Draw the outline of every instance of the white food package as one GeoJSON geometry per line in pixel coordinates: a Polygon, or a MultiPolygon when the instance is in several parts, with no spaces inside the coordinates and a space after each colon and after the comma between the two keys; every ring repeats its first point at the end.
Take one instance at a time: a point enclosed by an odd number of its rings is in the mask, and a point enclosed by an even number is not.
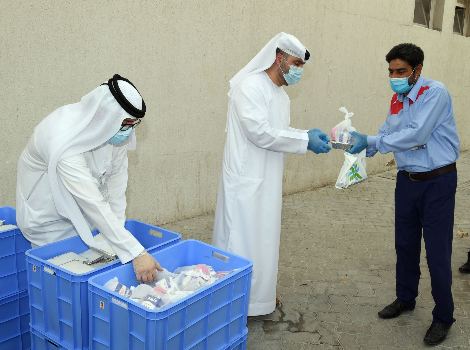
{"type": "MultiPolygon", "coordinates": [[[[364,150],[357,154],[353,154],[346,152],[344,152],[345,159],[342,167],[340,171],[336,182],[335,187],[339,189],[343,189],[367,179],[366,164],[366,150],[364,150]]],[[[331,139],[333,147],[345,150],[349,148],[353,140],[352,139],[350,133],[357,130],[352,125],[351,118],[355,113],[350,112],[344,107],[340,107],[339,110],[345,114],[344,120],[335,126],[331,131],[331,139]]]]}
{"type": "Polygon", "coordinates": [[[352,126],[351,118],[355,113],[350,112],[344,107],[340,107],[339,109],[344,115],[344,120],[339,123],[331,129],[330,135],[331,141],[333,148],[347,149],[351,143],[351,137],[350,133],[357,130],[352,126]]]}
{"type": "Polygon", "coordinates": [[[110,280],[105,284],[105,288],[132,300],[151,310],[155,310],[176,302],[181,299],[186,297],[204,286],[209,285],[224,277],[232,271],[225,271],[215,272],[212,267],[204,264],[197,264],[199,265],[186,266],[178,268],[172,273],[165,269],[157,274],[157,281],[150,284],[141,284],[128,288],[124,285],[115,277],[110,280]]]}

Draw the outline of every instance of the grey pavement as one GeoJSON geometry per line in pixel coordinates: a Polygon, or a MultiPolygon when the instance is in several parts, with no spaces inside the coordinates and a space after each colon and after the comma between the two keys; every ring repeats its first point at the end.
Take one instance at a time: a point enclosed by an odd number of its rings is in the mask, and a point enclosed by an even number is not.
{"type": "MultiPolygon", "coordinates": [[[[277,292],[283,303],[273,314],[249,319],[248,350],[367,349],[424,349],[423,337],[432,320],[433,299],[431,295],[430,280],[425,257],[424,241],[422,247],[420,292],[415,310],[392,320],[380,320],[376,314],[381,308],[395,299],[394,202],[395,175],[397,170],[385,168],[383,173],[369,177],[366,181],[345,190],[336,190],[333,185],[284,197],[282,224],[282,233],[277,292]]],[[[453,288],[456,322],[451,329],[447,341],[433,349],[470,349],[470,275],[461,275],[457,268],[466,260],[470,242],[470,237],[459,238],[458,230],[470,232],[470,151],[462,154],[458,164],[459,178],[456,207],[453,250],[453,288]]],[[[210,243],[213,223],[213,214],[168,224],[169,228],[182,233],[185,239],[192,238],[210,243]]]]}

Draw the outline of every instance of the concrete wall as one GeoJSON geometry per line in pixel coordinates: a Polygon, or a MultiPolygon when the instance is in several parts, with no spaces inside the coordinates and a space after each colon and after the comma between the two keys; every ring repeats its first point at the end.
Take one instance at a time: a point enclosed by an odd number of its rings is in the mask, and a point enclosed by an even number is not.
{"type": "MultiPolygon", "coordinates": [[[[292,107],[292,126],[303,128],[317,127],[328,130],[341,120],[340,106],[345,106],[355,113],[353,124],[362,132],[374,133],[385,117],[391,95],[388,85],[385,55],[392,46],[401,42],[415,42],[425,51],[424,75],[445,82],[452,94],[463,148],[467,150],[470,140],[469,116],[470,106],[470,39],[452,33],[454,0],[447,0],[442,33],[413,25],[414,0],[380,0],[242,1],[201,0],[133,1],[0,1],[0,79],[2,86],[0,97],[2,131],[0,205],[15,205],[16,161],[36,124],[51,111],[59,106],[75,101],[117,71],[137,84],[147,103],[149,113],[138,130],[138,150],[130,155],[130,178],[128,194],[128,216],[160,223],[213,211],[224,142],[228,81],[276,32],[283,31],[297,35],[312,53],[303,81],[297,86],[287,88],[292,107]]],[[[343,160],[342,152],[334,151],[327,155],[289,156],[286,164],[285,192],[289,193],[334,183],[343,160]]],[[[384,170],[390,155],[377,157],[368,163],[369,173],[384,170]]]]}

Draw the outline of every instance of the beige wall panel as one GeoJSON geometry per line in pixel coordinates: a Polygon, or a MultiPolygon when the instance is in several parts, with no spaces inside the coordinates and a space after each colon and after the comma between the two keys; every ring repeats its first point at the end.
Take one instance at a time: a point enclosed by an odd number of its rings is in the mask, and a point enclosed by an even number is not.
{"type": "MultiPolygon", "coordinates": [[[[463,149],[468,149],[470,140],[469,116],[470,106],[470,39],[451,33],[451,16],[446,12],[442,33],[412,25],[414,0],[286,1],[189,1],[11,1],[0,0],[0,76],[3,88],[0,96],[2,132],[0,205],[15,205],[16,161],[36,124],[56,107],[76,101],[115,72],[130,78],[142,92],[148,107],[148,113],[138,130],[138,149],[130,155],[130,175],[128,195],[128,216],[151,222],[163,223],[212,211],[214,207],[224,141],[228,81],[276,32],[285,31],[297,35],[312,53],[304,78],[298,86],[286,88],[291,100],[292,126],[300,128],[318,127],[327,131],[343,118],[338,108],[343,105],[355,113],[353,124],[363,133],[374,133],[385,118],[391,94],[388,84],[385,55],[392,46],[401,42],[415,42],[425,51],[424,75],[444,82],[452,94],[463,149]]],[[[284,192],[289,193],[334,183],[343,161],[342,152],[334,151],[327,155],[287,156],[284,192]]],[[[379,155],[367,162],[369,173],[381,171],[392,157],[379,155]]],[[[452,4],[446,4],[446,10],[452,10],[452,4]]]]}

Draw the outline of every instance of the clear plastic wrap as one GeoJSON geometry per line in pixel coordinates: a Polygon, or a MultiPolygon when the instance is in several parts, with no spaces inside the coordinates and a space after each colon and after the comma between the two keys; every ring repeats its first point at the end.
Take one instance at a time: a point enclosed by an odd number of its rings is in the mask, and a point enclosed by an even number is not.
{"type": "Polygon", "coordinates": [[[157,309],[175,302],[193,293],[203,287],[211,284],[230,273],[230,271],[225,271],[217,272],[210,266],[203,264],[187,266],[177,268],[174,272],[170,272],[165,269],[157,274],[157,280],[149,284],[141,284],[128,288],[120,283],[116,277],[108,281],[105,286],[108,290],[116,292],[134,301],[151,310],[157,309]]]}
{"type": "Polygon", "coordinates": [[[350,112],[344,107],[340,107],[339,109],[344,115],[344,120],[339,123],[331,129],[330,136],[332,148],[337,149],[347,150],[351,145],[351,137],[350,132],[357,130],[353,126],[352,128],[351,118],[355,113],[350,112]]]}

